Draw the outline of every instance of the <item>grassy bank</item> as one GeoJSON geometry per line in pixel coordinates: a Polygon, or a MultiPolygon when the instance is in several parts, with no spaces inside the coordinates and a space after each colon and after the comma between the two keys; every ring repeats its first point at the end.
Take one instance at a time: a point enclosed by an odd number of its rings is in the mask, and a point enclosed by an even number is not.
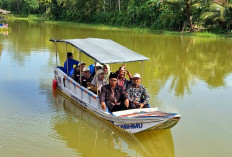
{"type": "Polygon", "coordinates": [[[179,32],[167,31],[163,31],[163,34],[166,35],[177,35],[190,36],[199,37],[214,38],[232,38],[232,33],[228,34],[218,34],[205,31],[199,32],[189,33],[191,32],[185,32],[183,33],[179,32]]]}
{"type": "Polygon", "coordinates": [[[184,33],[173,31],[154,30],[147,28],[142,28],[126,27],[114,26],[99,24],[95,24],[78,23],[67,21],[57,21],[49,20],[44,17],[42,17],[31,15],[27,17],[17,15],[15,16],[11,15],[7,17],[9,21],[10,20],[20,20],[33,21],[37,21],[41,22],[41,21],[45,23],[52,24],[64,25],[68,24],[70,26],[75,26],[87,28],[91,28],[101,30],[110,30],[125,31],[129,31],[146,33],[161,34],[165,35],[184,36],[204,37],[209,38],[232,38],[232,33],[226,34],[220,34],[212,33],[205,31],[191,33],[189,32],[184,32],[184,33]]]}

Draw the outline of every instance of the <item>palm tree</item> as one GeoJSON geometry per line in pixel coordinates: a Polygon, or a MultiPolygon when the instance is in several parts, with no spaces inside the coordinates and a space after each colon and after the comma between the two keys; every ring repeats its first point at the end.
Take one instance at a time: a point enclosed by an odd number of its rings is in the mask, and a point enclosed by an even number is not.
{"type": "Polygon", "coordinates": [[[231,5],[229,0],[214,0],[209,3],[209,7],[205,10],[202,16],[203,24],[204,25],[210,29],[215,26],[223,29],[227,29],[228,32],[231,28],[232,17],[231,13],[232,9],[232,5],[231,5]]]}

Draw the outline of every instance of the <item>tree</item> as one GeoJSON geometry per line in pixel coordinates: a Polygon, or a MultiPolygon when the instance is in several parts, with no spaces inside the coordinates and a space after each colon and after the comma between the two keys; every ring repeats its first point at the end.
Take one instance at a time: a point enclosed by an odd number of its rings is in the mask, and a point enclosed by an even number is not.
{"type": "Polygon", "coordinates": [[[40,0],[39,3],[43,6],[45,6],[45,12],[48,12],[48,7],[51,3],[51,0],[40,0]]]}
{"type": "Polygon", "coordinates": [[[232,17],[231,12],[232,14],[232,6],[230,3],[230,1],[224,0],[213,0],[213,1],[209,3],[209,5],[204,11],[202,15],[203,26],[210,30],[219,32],[230,31],[231,29],[232,17]]]}
{"type": "Polygon", "coordinates": [[[28,14],[34,13],[33,14],[37,12],[37,10],[39,7],[38,1],[36,0],[23,0],[22,7],[22,9],[23,13],[28,14]]]}

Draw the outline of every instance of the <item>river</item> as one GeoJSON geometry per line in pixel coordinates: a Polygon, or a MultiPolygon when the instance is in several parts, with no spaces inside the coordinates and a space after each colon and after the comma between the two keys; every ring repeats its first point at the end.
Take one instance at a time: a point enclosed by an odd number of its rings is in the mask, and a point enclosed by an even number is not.
{"type": "MultiPolygon", "coordinates": [[[[73,24],[55,24],[40,22],[16,21],[9,21],[9,32],[0,32],[0,157],[60,157],[119,156],[188,157],[216,157],[221,156],[230,157],[232,153],[232,128],[231,124],[232,118],[232,39],[205,38],[181,36],[165,36],[161,34],[127,31],[109,30],[102,28],[86,28],[73,24]],[[52,38],[63,39],[80,38],[89,37],[111,39],[149,58],[144,64],[144,70],[143,83],[148,90],[151,97],[150,103],[151,107],[158,107],[165,112],[177,112],[183,116],[177,125],[171,129],[145,132],[133,135],[127,134],[120,131],[95,117],[69,100],[60,93],[52,91],[53,69],[56,63],[55,45],[48,40],[52,38]]],[[[58,62],[61,66],[65,60],[65,45],[61,43],[58,46],[58,62]]],[[[127,68],[132,74],[136,72],[141,73],[141,63],[128,63],[127,68]]],[[[68,46],[68,50],[74,52],[74,58],[78,59],[78,51],[68,46]]],[[[93,60],[83,55],[83,60],[88,64],[92,64],[93,60]]],[[[116,70],[120,64],[112,65],[112,71],[116,70]]]]}

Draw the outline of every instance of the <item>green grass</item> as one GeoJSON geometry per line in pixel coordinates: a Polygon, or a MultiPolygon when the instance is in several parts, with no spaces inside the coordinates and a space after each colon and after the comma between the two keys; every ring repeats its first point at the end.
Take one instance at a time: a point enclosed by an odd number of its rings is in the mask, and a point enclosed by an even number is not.
{"type": "Polygon", "coordinates": [[[190,33],[188,32],[180,33],[182,32],[165,31],[162,33],[165,35],[174,35],[189,36],[199,37],[214,38],[232,38],[232,34],[231,33],[229,34],[218,34],[205,31],[199,32],[190,33]]]}
{"type": "Polygon", "coordinates": [[[101,30],[109,30],[126,31],[143,32],[150,32],[150,30],[148,29],[137,28],[136,26],[136,28],[128,27],[123,27],[115,26],[100,24],[93,23],[91,24],[82,23],[78,23],[67,21],[59,21],[47,20],[43,22],[51,24],[63,25],[76,26],[86,28],[91,28],[101,30]]]}
{"type": "Polygon", "coordinates": [[[42,17],[34,15],[25,16],[19,15],[12,15],[7,17],[10,20],[18,20],[37,21],[43,21],[44,23],[53,24],[63,25],[76,26],[86,28],[91,28],[99,30],[110,30],[123,31],[140,32],[144,33],[161,34],[165,35],[184,36],[205,37],[206,38],[232,38],[232,33],[222,34],[211,33],[206,31],[190,33],[191,32],[185,32],[183,33],[175,31],[171,31],[153,30],[148,28],[128,27],[124,27],[114,26],[99,24],[94,24],[78,23],[66,21],[57,21],[49,20],[44,17],[42,17]]]}
{"type": "Polygon", "coordinates": [[[10,20],[19,20],[34,21],[46,21],[46,18],[40,16],[34,15],[24,16],[26,15],[15,15],[9,14],[11,15],[7,15],[7,19],[10,20]]]}

